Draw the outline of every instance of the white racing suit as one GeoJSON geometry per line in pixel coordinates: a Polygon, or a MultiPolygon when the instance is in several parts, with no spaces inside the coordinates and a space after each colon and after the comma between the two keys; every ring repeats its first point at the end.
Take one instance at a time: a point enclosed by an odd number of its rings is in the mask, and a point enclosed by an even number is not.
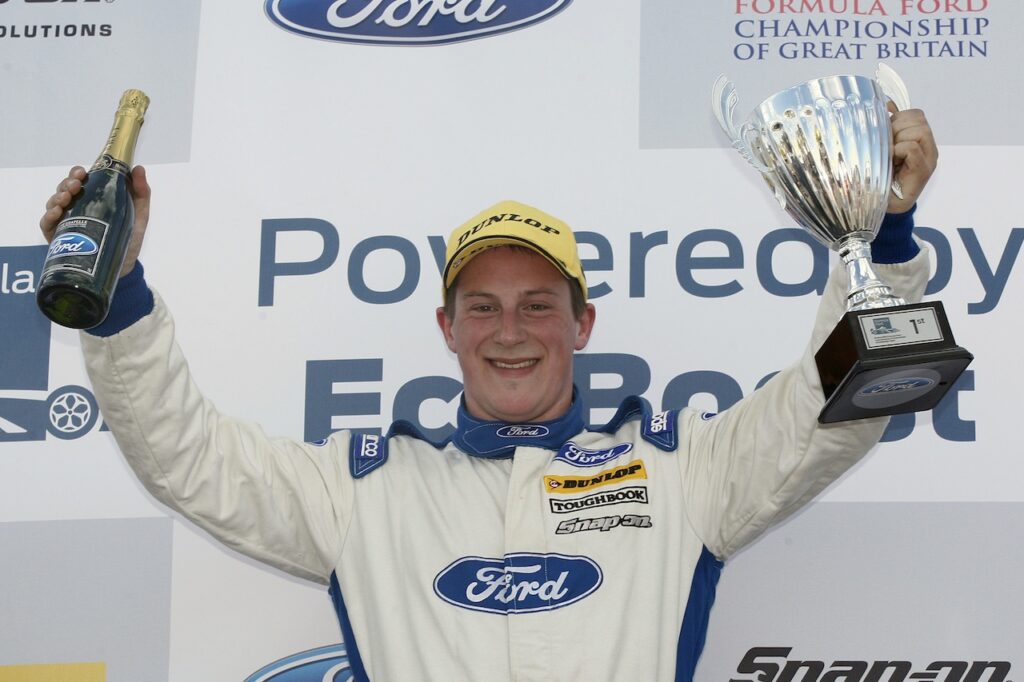
{"type": "MultiPolygon", "coordinates": [[[[128,461],[149,491],[234,549],[300,577],[329,585],[357,680],[467,682],[558,680],[616,681],[691,680],[700,654],[722,562],[809,500],[861,458],[878,440],[887,421],[882,418],[822,426],[815,420],[824,402],[813,354],[845,310],[846,272],[839,268],[831,274],[808,347],[800,361],[716,417],[689,408],[651,414],[639,400],[627,400],[612,423],[600,431],[585,430],[578,400],[566,416],[549,423],[513,425],[478,422],[461,410],[456,436],[442,444],[427,443],[409,424],[396,423],[385,437],[357,436],[341,430],[319,445],[266,436],[258,426],[222,415],[198,392],[175,340],[172,320],[158,297],[151,313],[109,339],[83,335],[89,373],[103,414],[128,461]]],[[[904,264],[875,266],[883,278],[910,301],[920,300],[928,275],[926,251],[904,264]]]]}

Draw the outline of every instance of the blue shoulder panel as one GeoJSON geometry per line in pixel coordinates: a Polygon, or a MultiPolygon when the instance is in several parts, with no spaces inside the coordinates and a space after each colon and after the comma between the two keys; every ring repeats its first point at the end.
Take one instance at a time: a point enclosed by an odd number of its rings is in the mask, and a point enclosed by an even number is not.
{"type": "Polygon", "coordinates": [[[660,449],[671,452],[678,447],[678,432],[677,425],[679,410],[668,410],[654,414],[645,411],[642,421],[641,432],[643,439],[651,443],[660,449]]]}
{"type": "Polygon", "coordinates": [[[352,477],[357,479],[362,477],[384,464],[387,460],[388,448],[387,437],[373,434],[353,434],[350,443],[350,469],[352,477]]]}
{"type": "Polygon", "coordinates": [[[393,423],[389,429],[387,434],[387,438],[397,435],[402,435],[411,437],[426,442],[439,449],[444,447],[450,440],[450,438],[439,442],[430,440],[412,423],[406,420],[398,420],[393,423]]]}
{"type": "Polygon", "coordinates": [[[594,430],[603,433],[613,433],[630,420],[638,418],[642,419],[641,430],[641,437],[662,450],[671,452],[677,448],[678,444],[677,422],[679,410],[670,410],[654,414],[650,405],[644,398],[637,396],[629,396],[620,405],[612,419],[604,426],[594,430]]]}
{"type": "Polygon", "coordinates": [[[626,422],[651,411],[649,403],[643,397],[632,395],[623,400],[612,419],[602,427],[593,430],[597,432],[610,434],[615,432],[626,422]]]}
{"type": "Polygon", "coordinates": [[[428,440],[416,426],[406,420],[400,420],[393,423],[389,429],[387,434],[383,436],[372,434],[353,434],[350,443],[350,470],[353,478],[360,478],[383,465],[388,457],[388,442],[391,437],[398,435],[409,436],[428,443],[438,449],[443,448],[448,441],[444,441],[439,443],[428,440]]]}

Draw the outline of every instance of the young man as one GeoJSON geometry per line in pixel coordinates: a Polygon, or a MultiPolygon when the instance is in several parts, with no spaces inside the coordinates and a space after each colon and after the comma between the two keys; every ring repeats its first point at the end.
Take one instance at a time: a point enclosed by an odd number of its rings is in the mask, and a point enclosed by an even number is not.
{"type": "MultiPolygon", "coordinates": [[[[316,445],[267,437],[257,426],[222,415],[197,390],[174,340],[171,317],[135,262],[148,216],[149,188],[142,169],[135,169],[139,227],[111,315],[102,326],[81,335],[89,372],[102,412],[131,466],[151,492],[229,546],[295,575],[329,585],[357,680],[691,680],[700,654],[722,562],[831,483],[876,443],[885,426],[884,418],[821,426],[815,418],[824,402],[812,354],[845,310],[846,274],[840,269],[831,276],[803,358],[717,417],[687,408],[651,414],[640,400],[628,400],[602,430],[587,430],[572,384],[572,353],[584,349],[596,321],[572,232],[565,223],[530,206],[506,201],[477,215],[451,234],[443,280],[445,305],[435,313],[448,346],[458,357],[465,387],[456,433],[445,443],[429,443],[409,424],[395,423],[384,438],[339,431],[316,445]]],[[[927,281],[927,257],[911,239],[913,205],[934,169],[937,152],[924,116],[911,110],[895,116],[896,154],[905,199],[893,203],[874,248],[881,276],[908,300],[919,300],[927,281]]],[[[85,174],[75,168],[50,200],[41,224],[47,238],[85,174]]]]}

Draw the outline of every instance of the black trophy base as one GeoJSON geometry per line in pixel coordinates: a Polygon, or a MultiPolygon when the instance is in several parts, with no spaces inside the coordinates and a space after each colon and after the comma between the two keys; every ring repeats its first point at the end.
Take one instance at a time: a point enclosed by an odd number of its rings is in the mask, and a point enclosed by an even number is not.
{"type": "Polygon", "coordinates": [[[846,312],[815,356],[826,402],[818,418],[819,423],[831,423],[872,417],[930,410],[940,401],[973,359],[973,354],[955,344],[941,301],[846,312]]]}

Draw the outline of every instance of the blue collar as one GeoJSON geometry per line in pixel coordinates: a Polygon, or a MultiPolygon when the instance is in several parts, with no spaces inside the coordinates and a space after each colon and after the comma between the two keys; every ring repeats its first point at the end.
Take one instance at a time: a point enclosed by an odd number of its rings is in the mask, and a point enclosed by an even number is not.
{"type": "Polygon", "coordinates": [[[558,449],[573,436],[582,431],[585,426],[582,414],[582,406],[574,386],[572,403],[566,413],[555,420],[525,424],[513,424],[497,421],[484,421],[471,416],[465,406],[465,397],[461,401],[457,417],[457,428],[450,440],[465,453],[475,456],[494,459],[511,458],[516,446],[527,446],[551,449],[558,449]]]}

